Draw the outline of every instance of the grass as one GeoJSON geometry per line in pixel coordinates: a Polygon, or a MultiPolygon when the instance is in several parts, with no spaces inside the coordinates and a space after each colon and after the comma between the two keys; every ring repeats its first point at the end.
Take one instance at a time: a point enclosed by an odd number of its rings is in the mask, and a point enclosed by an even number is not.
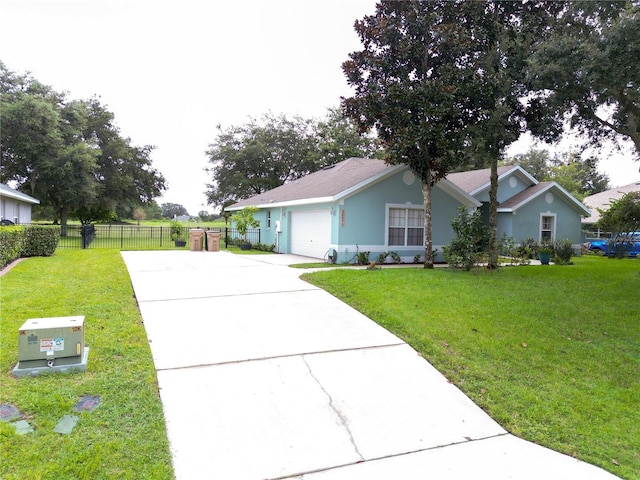
{"type": "Polygon", "coordinates": [[[518,436],[601,467],[623,478],[639,479],[640,473],[640,260],[581,257],[571,266],[537,266],[507,267],[492,273],[480,270],[464,272],[447,269],[388,269],[366,270],[344,269],[316,272],[303,277],[345,301],[405,340],[505,428],[518,436]]]}
{"type": "Polygon", "coordinates": [[[118,250],[57,250],[53,257],[25,259],[1,279],[0,403],[12,403],[22,410],[35,432],[18,436],[8,424],[0,422],[0,478],[5,480],[46,479],[173,479],[170,453],[152,357],[125,265],[118,250]],[[14,378],[10,373],[17,360],[17,330],[29,318],[61,316],[85,315],[86,343],[90,348],[87,373],[51,374],[35,377],[14,378]],[[102,404],[92,413],[73,413],[73,407],[83,394],[101,396],[102,404]],[[52,432],[55,425],[64,414],[80,415],[80,419],[70,436],[52,432]]]}

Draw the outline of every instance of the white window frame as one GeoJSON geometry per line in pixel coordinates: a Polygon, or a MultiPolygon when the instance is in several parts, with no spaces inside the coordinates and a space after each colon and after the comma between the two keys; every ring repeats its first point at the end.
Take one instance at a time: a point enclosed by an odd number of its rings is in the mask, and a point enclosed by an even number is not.
{"type": "Polygon", "coordinates": [[[406,203],[408,204],[386,204],[385,225],[384,237],[385,239],[385,244],[388,248],[395,249],[409,249],[424,248],[424,206],[406,203]],[[401,245],[390,245],[389,240],[389,231],[392,226],[390,224],[390,211],[393,209],[405,210],[405,224],[401,227],[392,227],[394,228],[404,228],[404,243],[401,245]],[[422,228],[421,243],[418,245],[407,245],[408,235],[409,228],[422,228]],[[409,210],[418,210],[420,213],[420,217],[423,221],[423,225],[419,227],[408,225],[407,219],[409,210]]]}
{"type": "Polygon", "coordinates": [[[550,241],[555,241],[557,220],[557,213],[540,213],[539,236],[539,241],[542,242],[543,240],[543,232],[550,231],[550,241]],[[544,218],[552,218],[552,222],[551,229],[543,229],[544,225],[544,218]]]}

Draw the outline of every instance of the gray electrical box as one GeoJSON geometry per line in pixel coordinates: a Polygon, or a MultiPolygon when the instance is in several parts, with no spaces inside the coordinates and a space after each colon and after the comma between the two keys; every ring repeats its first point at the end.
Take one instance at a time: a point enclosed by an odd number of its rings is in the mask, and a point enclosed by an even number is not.
{"type": "Polygon", "coordinates": [[[13,372],[18,375],[23,374],[29,374],[33,375],[49,369],[65,371],[71,369],[86,370],[86,363],[89,349],[85,347],[84,328],[84,316],[71,316],[69,317],[37,318],[27,320],[20,328],[18,334],[18,364],[13,372]]]}

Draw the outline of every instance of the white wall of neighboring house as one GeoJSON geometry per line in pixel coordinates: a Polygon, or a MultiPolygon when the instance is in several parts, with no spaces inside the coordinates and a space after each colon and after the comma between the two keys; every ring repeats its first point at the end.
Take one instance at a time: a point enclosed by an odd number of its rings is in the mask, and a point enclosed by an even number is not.
{"type": "Polygon", "coordinates": [[[32,219],[31,210],[33,204],[37,204],[40,202],[33,198],[12,189],[3,184],[0,184],[0,220],[8,220],[16,224],[30,224],[32,219]]]}
{"type": "Polygon", "coordinates": [[[31,204],[26,203],[11,199],[5,198],[1,198],[0,220],[5,219],[9,220],[17,224],[26,224],[31,223],[31,204]]]}

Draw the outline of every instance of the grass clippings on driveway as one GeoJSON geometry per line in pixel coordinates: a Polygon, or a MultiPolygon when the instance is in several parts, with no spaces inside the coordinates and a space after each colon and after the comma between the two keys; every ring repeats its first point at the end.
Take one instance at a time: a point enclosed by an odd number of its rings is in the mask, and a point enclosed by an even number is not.
{"type": "Polygon", "coordinates": [[[169,448],[151,353],[125,265],[118,250],[58,250],[54,256],[46,258],[30,258],[17,265],[1,279],[0,402],[14,404],[24,415],[35,431],[24,435],[17,435],[9,424],[0,422],[0,478],[5,480],[52,479],[172,479],[173,475],[169,448]],[[85,315],[85,340],[90,349],[87,372],[15,378],[10,373],[17,361],[17,330],[28,318],[85,315]],[[54,434],[55,425],[65,415],[78,415],[80,419],[70,435],[54,434]],[[102,402],[94,411],[79,413],[72,410],[83,395],[99,396],[102,402]]]}
{"type": "Polygon", "coordinates": [[[305,274],[303,278],[337,296],[406,341],[504,427],[515,435],[599,466],[626,479],[640,479],[640,260],[614,260],[596,257],[577,258],[572,266],[535,266],[507,267],[493,273],[480,270],[465,272],[448,269],[391,269],[365,270],[341,269],[305,274]]]}

